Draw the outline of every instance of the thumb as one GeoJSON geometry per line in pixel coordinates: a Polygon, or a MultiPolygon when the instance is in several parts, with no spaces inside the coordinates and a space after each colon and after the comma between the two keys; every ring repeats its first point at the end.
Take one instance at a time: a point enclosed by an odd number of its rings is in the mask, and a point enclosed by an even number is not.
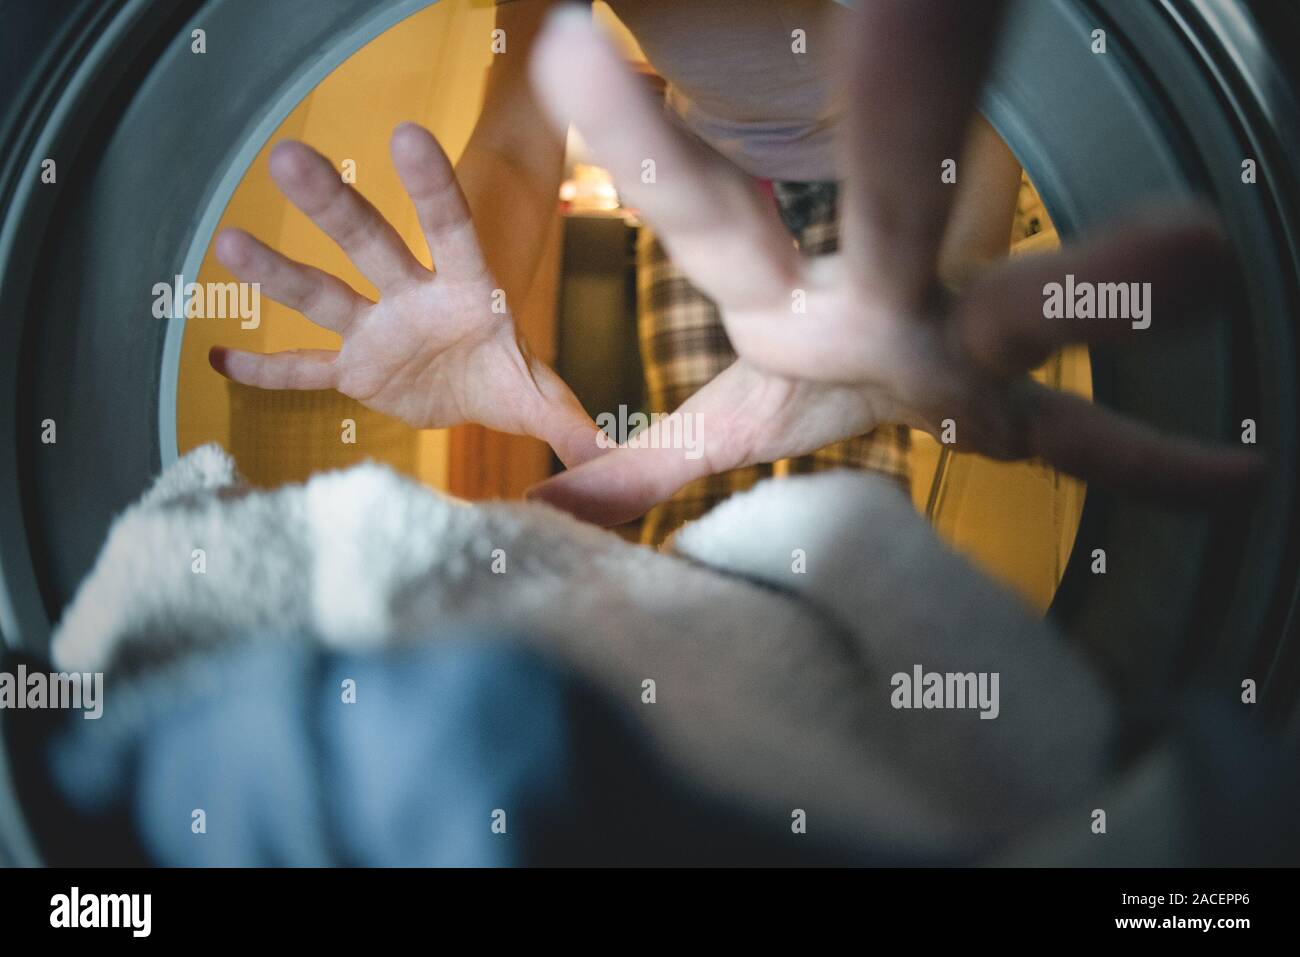
{"type": "Polygon", "coordinates": [[[661,418],[620,447],[554,477],[528,490],[525,496],[530,500],[543,502],[584,520],[608,527],[636,519],[695,479],[711,474],[715,471],[696,436],[692,440],[686,418],[680,412],[661,418]]]}

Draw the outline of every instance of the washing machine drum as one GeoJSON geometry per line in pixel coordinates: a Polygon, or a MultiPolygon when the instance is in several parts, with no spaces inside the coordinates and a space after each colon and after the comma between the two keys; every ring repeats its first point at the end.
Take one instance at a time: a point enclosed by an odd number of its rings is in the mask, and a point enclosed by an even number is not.
{"type": "MultiPolygon", "coordinates": [[[[1238,686],[1247,676],[1259,682],[1261,707],[1295,726],[1282,703],[1294,701],[1300,664],[1294,631],[1297,308],[1300,265],[1300,115],[1295,68],[1300,18],[1291,4],[1237,0],[1024,0],[1015,4],[981,107],[1020,158],[1067,239],[1155,199],[1202,195],[1220,210],[1240,260],[1239,309],[1218,324],[1180,337],[1135,337],[1121,349],[1092,351],[1095,399],[1171,430],[1228,442],[1239,437],[1242,419],[1252,418],[1273,464],[1260,495],[1214,516],[1161,511],[1091,488],[1074,551],[1051,613],[1125,687],[1152,673],[1238,686]],[[1089,557],[1097,547],[1107,550],[1107,574],[1091,574],[1089,557]]],[[[0,563],[0,628],[9,647],[42,654],[52,625],[92,562],[113,514],[133,500],[176,453],[175,409],[182,322],[152,318],[152,287],[176,275],[195,277],[219,216],[250,162],[287,113],[325,74],[368,40],[424,5],[420,0],[109,0],[45,4],[0,0],[0,88],[14,94],[0,117],[4,148],[0,179],[0,563]],[[191,31],[202,28],[207,52],[191,52],[191,31]],[[56,422],[57,442],[41,442],[44,421],[56,422]],[[56,160],[56,182],[41,181],[46,159],[56,160]]],[[[10,858],[25,847],[11,793],[0,784],[0,822],[10,858]]]]}

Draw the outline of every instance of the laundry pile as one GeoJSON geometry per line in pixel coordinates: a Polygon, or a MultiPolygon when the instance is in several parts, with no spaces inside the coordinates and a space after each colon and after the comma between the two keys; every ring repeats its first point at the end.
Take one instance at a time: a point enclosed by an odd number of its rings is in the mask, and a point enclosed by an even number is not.
{"type": "Polygon", "coordinates": [[[767,818],[916,855],[966,859],[994,851],[1040,822],[1073,819],[1083,830],[1114,767],[1115,706],[1081,656],[1050,626],[944,546],[895,485],[866,474],[838,472],[770,481],[725,503],[681,531],[658,553],[536,503],[466,504],[370,463],[265,492],[244,485],[228,455],[208,445],[173,463],[141,500],[120,516],[53,638],[53,656],[60,669],[107,672],[100,734],[140,735],[139,709],[114,708],[114,699],[180,668],[192,673],[209,657],[258,642],[276,641],[363,654],[427,643],[453,631],[512,636],[592,686],[646,735],[658,760],[699,789],[767,818]]]}

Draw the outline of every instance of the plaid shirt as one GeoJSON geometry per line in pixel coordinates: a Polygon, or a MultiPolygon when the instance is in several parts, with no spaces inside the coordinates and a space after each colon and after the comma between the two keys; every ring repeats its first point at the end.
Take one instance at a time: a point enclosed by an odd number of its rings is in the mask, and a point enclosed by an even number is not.
{"type": "MultiPolygon", "coordinates": [[[[671,263],[652,231],[642,228],[637,245],[638,331],[650,411],[670,412],[737,359],[715,305],[671,263]]],[[[680,525],[699,517],[731,494],[748,488],[763,478],[846,467],[879,471],[896,479],[905,489],[909,487],[909,430],[903,426],[887,425],[859,437],[838,442],[800,458],[747,467],[699,479],[650,511],[642,522],[641,542],[657,546],[680,525]]],[[[838,189],[835,183],[777,183],[772,187],[781,215],[802,250],[811,254],[830,254],[838,248],[838,189]]]]}

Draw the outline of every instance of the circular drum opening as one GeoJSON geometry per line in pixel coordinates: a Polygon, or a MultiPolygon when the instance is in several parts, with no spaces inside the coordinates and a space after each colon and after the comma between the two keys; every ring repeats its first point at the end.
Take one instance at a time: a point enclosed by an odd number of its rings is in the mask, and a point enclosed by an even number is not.
{"type": "MultiPolygon", "coordinates": [[[[211,370],[207,351],[218,345],[260,352],[338,347],[338,337],[264,296],[257,302],[217,260],[210,244],[198,253],[199,271],[158,287],[167,299],[185,282],[203,291],[185,322],[169,326],[160,379],[159,444],[165,459],[210,441],[228,448],[253,483],[269,487],[368,458],[383,461],[430,485],[470,499],[518,492],[550,473],[550,456],[536,443],[468,428],[417,431],[334,392],[266,391],[231,383],[211,370]]],[[[492,10],[437,3],[407,18],[360,48],[310,90],[258,149],[217,219],[213,235],[226,227],[241,227],[296,260],[323,268],[373,298],[376,292],[338,247],[280,194],[268,176],[268,152],[281,139],[301,139],[328,156],[426,260],[423,236],[388,156],[387,142],[395,125],[413,117],[433,131],[455,161],[477,122],[491,52],[478,40],[492,31],[492,10]]],[[[914,432],[911,451],[914,499],[947,540],[1043,611],[1051,604],[1071,553],[1084,501],[1084,484],[1038,463],[998,463],[972,455],[949,455],[927,434],[914,432]]],[[[628,267],[623,248],[635,244],[635,217],[627,231],[610,222],[611,209],[578,207],[548,242],[541,287],[518,311],[517,320],[534,351],[553,364],[567,342],[565,378],[574,384],[593,416],[622,404],[639,408],[644,378],[638,361],[626,363],[599,341],[618,337],[635,355],[634,303],[584,296],[580,318],[556,300],[575,283],[604,283],[627,300],[637,297],[637,282],[621,282],[628,267]]],[[[1028,176],[1022,176],[1019,205],[1007,242],[1013,257],[1053,251],[1061,242],[1049,214],[1028,176]]],[[[1091,372],[1085,347],[1055,355],[1034,374],[1045,383],[1091,396],[1091,372]]],[[[581,176],[608,177],[584,165],[581,176]]]]}

